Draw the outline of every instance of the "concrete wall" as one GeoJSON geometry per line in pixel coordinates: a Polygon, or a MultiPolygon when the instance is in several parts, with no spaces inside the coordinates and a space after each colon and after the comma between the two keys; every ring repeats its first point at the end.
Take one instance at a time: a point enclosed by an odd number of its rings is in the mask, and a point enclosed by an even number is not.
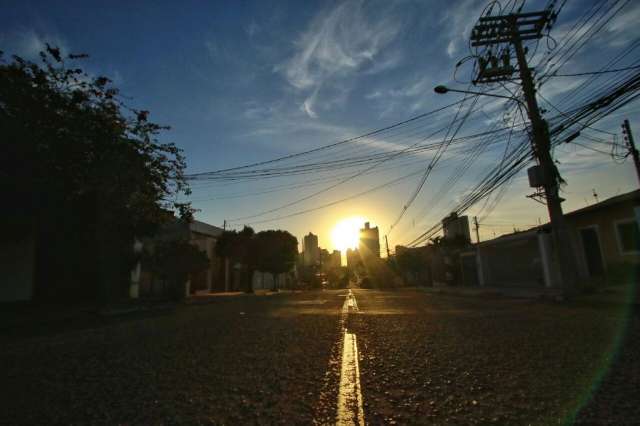
{"type": "Polygon", "coordinates": [[[31,236],[26,236],[18,241],[6,241],[0,243],[0,302],[27,301],[32,299],[33,295],[34,280],[35,242],[31,236]]]}
{"type": "Polygon", "coordinates": [[[632,200],[602,209],[589,212],[583,212],[578,215],[568,215],[567,220],[572,228],[576,245],[576,249],[579,259],[580,266],[584,268],[584,251],[581,238],[579,232],[581,228],[594,227],[598,235],[605,270],[612,266],[624,262],[640,264],[640,252],[636,252],[626,253],[622,251],[616,226],[619,223],[626,221],[638,221],[635,213],[636,203],[632,200]]]}
{"type": "Polygon", "coordinates": [[[482,285],[500,287],[542,287],[547,285],[545,277],[544,254],[541,249],[537,232],[524,232],[484,242],[479,245],[479,259],[478,272],[482,274],[478,281],[482,285]]]}

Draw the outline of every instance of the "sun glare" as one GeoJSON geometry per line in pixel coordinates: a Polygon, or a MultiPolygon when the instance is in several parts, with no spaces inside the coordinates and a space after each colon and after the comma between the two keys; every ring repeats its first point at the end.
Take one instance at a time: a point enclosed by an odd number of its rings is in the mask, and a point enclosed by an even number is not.
{"type": "Polygon", "coordinates": [[[331,233],[332,242],[335,249],[337,249],[343,252],[349,248],[355,248],[358,246],[359,238],[359,231],[363,226],[365,219],[361,217],[351,217],[339,221],[334,227],[331,233]]]}

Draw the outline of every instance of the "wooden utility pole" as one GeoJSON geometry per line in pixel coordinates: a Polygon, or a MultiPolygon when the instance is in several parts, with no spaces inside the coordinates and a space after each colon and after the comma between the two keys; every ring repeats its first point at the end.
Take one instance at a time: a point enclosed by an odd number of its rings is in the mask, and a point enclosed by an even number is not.
{"type": "Polygon", "coordinates": [[[522,42],[541,38],[543,30],[552,18],[550,10],[539,12],[481,17],[478,24],[474,27],[471,38],[472,46],[503,46],[499,59],[488,50],[487,57],[479,57],[479,74],[474,83],[488,83],[511,79],[516,70],[510,64],[511,56],[509,45],[514,48],[528,116],[531,123],[531,133],[534,153],[538,161],[542,180],[536,186],[543,187],[551,223],[552,235],[555,247],[555,261],[560,271],[564,295],[569,298],[574,294],[577,276],[574,255],[571,245],[571,236],[565,221],[561,204],[562,200],[559,195],[559,174],[550,153],[550,139],[547,123],[541,116],[536,97],[536,91],[532,74],[527,62],[525,49],[522,42]]]}
{"type": "Polygon", "coordinates": [[[475,231],[476,235],[476,239],[478,244],[480,243],[479,230],[479,224],[477,218],[477,216],[474,216],[475,231]]]}
{"type": "Polygon", "coordinates": [[[623,125],[622,124],[624,138],[630,153],[632,155],[637,175],[640,182],[640,156],[637,149],[636,149],[632,133],[628,119],[625,119],[623,125]]]}

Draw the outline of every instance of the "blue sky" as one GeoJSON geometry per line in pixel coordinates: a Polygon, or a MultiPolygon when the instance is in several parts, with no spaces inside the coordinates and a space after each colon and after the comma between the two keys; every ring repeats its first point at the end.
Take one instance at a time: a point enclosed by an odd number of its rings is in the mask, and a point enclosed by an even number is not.
{"type": "MultiPolygon", "coordinates": [[[[184,148],[190,173],[201,172],[261,161],[331,143],[400,121],[459,99],[457,95],[437,96],[431,89],[438,84],[465,87],[451,80],[456,62],[468,54],[467,42],[470,29],[487,2],[468,0],[436,1],[325,1],[147,2],[25,1],[4,3],[0,20],[0,50],[33,58],[46,42],[59,45],[66,51],[90,53],[91,57],[84,65],[90,72],[110,76],[133,106],[150,110],[153,121],[173,127],[164,137],[184,148]]],[[[370,218],[384,234],[415,186],[419,175],[391,188],[305,215],[255,225],[256,229],[285,228],[299,237],[310,231],[320,234],[320,245],[330,248],[329,231],[338,218],[356,215],[370,218]]],[[[574,147],[564,147],[556,153],[569,184],[565,189],[565,211],[593,202],[592,187],[602,199],[638,187],[631,162],[616,164],[607,156],[574,147]]],[[[221,226],[224,221],[277,207],[323,186],[216,200],[210,198],[259,193],[275,184],[296,182],[295,177],[280,181],[194,187],[193,199],[199,219],[221,226]]],[[[406,240],[447,213],[447,209],[474,181],[478,173],[499,161],[499,150],[485,152],[456,185],[447,186],[447,169],[456,163],[455,153],[434,175],[390,239],[392,245],[406,240]],[[439,208],[429,208],[436,194],[439,208]]],[[[640,4],[632,1],[591,43],[562,68],[561,72],[572,73],[595,70],[602,59],[611,58],[639,36],[640,4]]],[[[524,176],[518,176],[482,228],[483,239],[545,220],[546,209],[524,197],[531,192],[524,176]]],[[[351,181],[282,212],[286,213],[327,203],[397,177],[405,170],[391,169],[351,181]]],[[[591,1],[568,0],[552,33],[558,40],[591,1]]],[[[494,99],[484,99],[482,109],[462,132],[471,133],[489,125],[500,104],[494,99]]],[[[540,91],[550,100],[560,100],[563,93],[583,79],[553,79],[540,91]]],[[[624,117],[637,122],[640,105],[636,104],[597,125],[604,130],[619,133],[620,123],[624,117]]],[[[538,10],[547,1],[528,1],[524,10],[538,10]]],[[[370,140],[371,147],[382,149],[389,140],[370,140]]],[[[622,66],[638,60],[640,54],[635,51],[622,66]]],[[[432,125],[445,124],[450,116],[437,117],[432,125]]]]}

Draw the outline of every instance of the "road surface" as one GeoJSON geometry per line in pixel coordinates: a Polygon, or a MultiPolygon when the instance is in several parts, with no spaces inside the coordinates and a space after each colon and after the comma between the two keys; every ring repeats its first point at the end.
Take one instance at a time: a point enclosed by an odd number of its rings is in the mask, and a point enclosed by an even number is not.
{"type": "Polygon", "coordinates": [[[590,304],[563,306],[547,302],[484,297],[456,297],[430,294],[420,290],[377,291],[356,289],[351,299],[346,290],[216,298],[204,305],[179,307],[176,311],[95,324],[1,337],[0,364],[4,369],[0,387],[0,424],[335,424],[546,424],[561,421],[627,423],[640,423],[640,410],[635,401],[640,400],[640,372],[637,365],[638,319],[622,309],[590,304]],[[594,384],[602,379],[603,386],[599,391],[594,384]]]}

